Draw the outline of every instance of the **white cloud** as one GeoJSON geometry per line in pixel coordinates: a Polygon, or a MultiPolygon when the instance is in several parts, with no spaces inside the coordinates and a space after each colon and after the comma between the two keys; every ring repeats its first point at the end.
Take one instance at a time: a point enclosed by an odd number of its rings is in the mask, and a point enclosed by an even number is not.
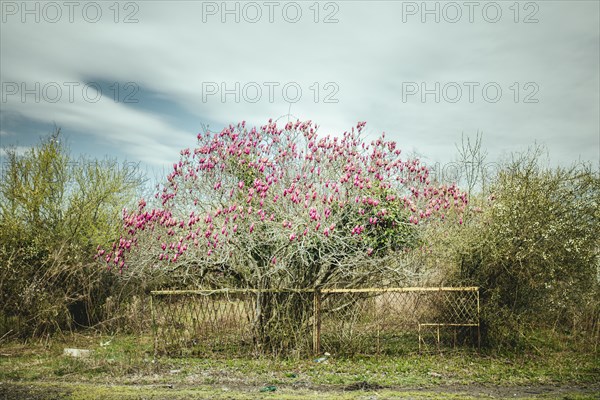
{"type": "MultiPolygon", "coordinates": [[[[276,13],[276,23],[261,22],[257,23],[221,23],[218,15],[202,23],[202,2],[156,2],[139,3],[138,24],[114,24],[110,9],[101,23],[21,23],[13,18],[2,26],[2,82],[79,82],[96,77],[119,82],[133,81],[185,110],[200,122],[213,121],[224,124],[244,119],[255,125],[287,113],[289,106],[280,90],[285,83],[296,82],[302,90],[302,100],[292,105],[291,112],[298,117],[317,121],[325,132],[340,133],[365,119],[372,135],[385,131],[405,149],[417,150],[433,160],[450,161],[462,133],[471,134],[481,130],[492,157],[538,142],[546,143],[557,162],[566,163],[579,157],[595,161],[599,155],[599,65],[598,4],[594,2],[539,2],[538,24],[514,23],[509,3],[503,3],[503,20],[496,24],[486,23],[477,13],[475,23],[420,23],[420,14],[402,24],[402,2],[340,2],[336,24],[312,23],[314,15],[309,3],[302,3],[304,16],[298,24],[285,23],[276,13]],[[424,83],[429,86],[478,81],[475,101],[469,103],[464,85],[462,100],[454,104],[444,98],[437,104],[429,94],[424,104],[418,95],[403,99],[402,92],[407,82],[424,83]],[[211,82],[233,86],[256,83],[264,89],[260,101],[252,103],[243,98],[237,103],[230,94],[225,103],[216,95],[203,102],[202,87],[211,82]],[[481,86],[495,82],[502,90],[502,100],[495,104],[482,99],[481,86]],[[337,103],[324,103],[327,82],[335,83],[337,103]],[[524,103],[524,96],[532,93],[530,83],[537,85],[536,103],[524,103]],[[271,103],[264,82],[279,83],[271,103]],[[319,90],[318,102],[314,100],[316,86],[319,90]],[[513,100],[518,87],[518,100],[513,100]]],[[[177,149],[193,144],[194,132],[186,132],[151,111],[144,111],[103,98],[99,103],[75,102],[3,102],[3,108],[38,121],[54,121],[85,133],[81,138],[93,137],[110,143],[135,159],[161,166],[177,158],[177,149]]],[[[321,9],[320,20],[330,10],[321,9]]]]}
{"type": "Polygon", "coordinates": [[[1,155],[5,157],[6,151],[14,151],[16,155],[21,156],[25,155],[27,152],[31,150],[31,147],[23,146],[9,146],[11,147],[2,148],[1,155]]]}

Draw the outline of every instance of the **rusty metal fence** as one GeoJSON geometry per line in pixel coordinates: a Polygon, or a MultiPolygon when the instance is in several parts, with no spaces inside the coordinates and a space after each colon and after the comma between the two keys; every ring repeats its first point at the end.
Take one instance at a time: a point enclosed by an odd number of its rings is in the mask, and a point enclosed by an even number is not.
{"type": "Polygon", "coordinates": [[[479,346],[480,337],[479,326],[480,305],[478,287],[416,287],[412,288],[395,288],[275,290],[232,289],[210,290],[153,291],[151,298],[155,355],[235,356],[268,354],[294,356],[328,353],[338,355],[373,354],[399,354],[418,351],[425,352],[446,350],[458,346],[479,346]]]}

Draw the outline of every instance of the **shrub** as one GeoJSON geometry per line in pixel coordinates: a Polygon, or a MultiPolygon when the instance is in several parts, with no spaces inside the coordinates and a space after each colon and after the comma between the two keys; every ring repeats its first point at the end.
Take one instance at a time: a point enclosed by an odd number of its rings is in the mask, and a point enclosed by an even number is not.
{"type": "Polygon", "coordinates": [[[22,156],[10,149],[6,151],[8,160],[2,172],[0,187],[0,320],[0,330],[26,336],[84,325],[89,325],[101,319],[100,308],[108,290],[116,284],[116,277],[93,261],[98,245],[105,245],[115,234],[115,224],[123,208],[141,186],[141,180],[133,168],[125,164],[121,167],[115,161],[105,160],[71,159],[65,145],[60,143],[58,130],[22,156]]]}

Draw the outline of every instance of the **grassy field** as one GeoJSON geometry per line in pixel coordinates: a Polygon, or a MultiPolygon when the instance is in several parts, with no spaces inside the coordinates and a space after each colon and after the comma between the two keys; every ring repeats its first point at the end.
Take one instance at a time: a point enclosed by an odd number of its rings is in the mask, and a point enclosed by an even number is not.
{"type": "Polygon", "coordinates": [[[539,351],[534,354],[488,355],[468,351],[431,355],[414,354],[400,357],[356,357],[349,359],[332,357],[325,363],[316,363],[313,359],[297,360],[202,358],[153,358],[152,337],[121,336],[117,337],[72,335],[27,343],[7,342],[0,344],[0,399],[177,399],[200,398],[282,398],[286,399],[307,398],[377,399],[400,398],[423,399],[435,398],[450,399],[477,398],[598,399],[600,391],[600,362],[597,354],[569,351],[568,346],[539,351]],[[94,350],[89,358],[75,358],[63,355],[63,348],[80,348],[94,350]]]}

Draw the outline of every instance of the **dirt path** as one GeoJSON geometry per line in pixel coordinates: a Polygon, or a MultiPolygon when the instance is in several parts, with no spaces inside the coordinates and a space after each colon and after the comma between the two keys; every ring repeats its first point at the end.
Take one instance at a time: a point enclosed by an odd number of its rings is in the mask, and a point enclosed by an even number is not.
{"type": "Polygon", "coordinates": [[[530,386],[457,385],[437,386],[424,388],[374,387],[364,382],[346,386],[306,386],[298,385],[277,387],[274,392],[261,392],[261,387],[247,386],[229,386],[217,385],[213,387],[207,386],[161,385],[98,385],[79,383],[51,382],[0,382],[0,400],[18,400],[22,399],[41,400],[98,399],[136,399],[169,400],[213,398],[220,399],[243,399],[266,398],[298,399],[329,398],[374,400],[385,399],[430,399],[434,398],[451,399],[600,399],[600,385],[588,385],[554,386],[550,385],[530,386]]]}

